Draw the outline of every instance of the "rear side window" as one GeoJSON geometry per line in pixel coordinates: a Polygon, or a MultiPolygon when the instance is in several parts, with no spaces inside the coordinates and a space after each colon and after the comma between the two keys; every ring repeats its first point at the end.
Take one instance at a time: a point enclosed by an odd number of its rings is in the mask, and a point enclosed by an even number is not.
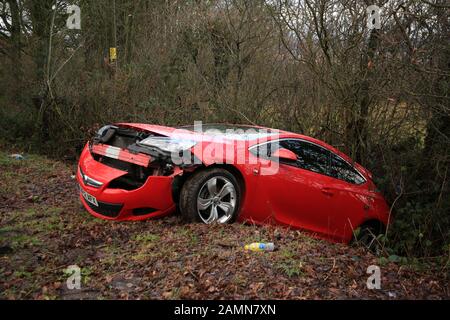
{"type": "Polygon", "coordinates": [[[354,184],[359,184],[364,183],[365,179],[351,166],[346,162],[335,154],[331,153],[330,166],[330,176],[354,184]]]}

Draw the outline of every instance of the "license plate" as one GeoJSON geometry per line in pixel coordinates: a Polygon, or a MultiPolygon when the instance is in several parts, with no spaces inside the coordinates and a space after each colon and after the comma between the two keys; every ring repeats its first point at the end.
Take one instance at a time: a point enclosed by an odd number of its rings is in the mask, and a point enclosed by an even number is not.
{"type": "Polygon", "coordinates": [[[80,191],[84,199],[90,203],[98,207],[98,203],[95,197],[91,195],[84,190],[80,187],[80,191]]]}

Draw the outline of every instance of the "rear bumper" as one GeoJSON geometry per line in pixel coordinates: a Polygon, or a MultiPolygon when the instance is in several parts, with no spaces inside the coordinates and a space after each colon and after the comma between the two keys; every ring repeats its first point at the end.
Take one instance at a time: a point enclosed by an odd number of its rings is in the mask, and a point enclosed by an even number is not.
{"type": "Polygon", "coordinates": [[[79,166],[85,175],[102,183],[101,187],[97,188],[84,183],[79,169],[76,176],[80,187],[86,192],[97,199],[98,206],[93,205],[85,200],[80,191],[79,195],[82,203],[88,212],[96,217],[109,220],[140,220],[168,215],[174,211],[175,205],[172,196],[172,186],[174,175],[170,176],[150,176],[142,186],[134,190],[126,190],[107,187],[111,181],[127,173],[125,172],[105,165],[93,159],[86,144],[80,158],[79,166]]]}

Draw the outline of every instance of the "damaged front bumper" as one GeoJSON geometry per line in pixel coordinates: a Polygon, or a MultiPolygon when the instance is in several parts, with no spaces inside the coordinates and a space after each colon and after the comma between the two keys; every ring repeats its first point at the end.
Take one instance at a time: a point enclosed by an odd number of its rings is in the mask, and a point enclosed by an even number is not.
{"type": "MultiPolygon", "coordinates": [[[[76,177],[80,188],[80,199],[86,209],[93,215],[102,219],[115,220],[140,220],[167,215],[174,211],[175,205],[172,194],[173,183],[176,176],[182,174],[182,170],[178,168],[173,169],[169,174],[161,175],[156,171],[152,174],[144,177],[141,183],[137,184],[133,181],[126,180],[127,175],[130,175],[128,171],[111,166],[96,160],[90,150],[89,144],[86,144],[80,157],[79,166],[76,177]]],[[[135,157],[126,161],[142,164],[148,160],[144,157],[133,156],[135,157]]],[[[127,157],[131,155],[123,155],[127,157]]]]}

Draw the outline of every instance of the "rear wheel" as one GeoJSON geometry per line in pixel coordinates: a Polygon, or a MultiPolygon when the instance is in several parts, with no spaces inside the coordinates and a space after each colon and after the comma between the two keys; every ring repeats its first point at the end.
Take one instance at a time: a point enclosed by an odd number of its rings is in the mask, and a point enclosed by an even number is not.
{"type": "Polygon", "coordinates": [[[239,184],[235,176],[225,169],[217,168],[211,168],[196,173],[190,177],[183,186],[180,195],[180,208],[182,216],[188,221],[203,222],[207,224],[214,223],[231,223],[237,218],[240,202],[240,189],[239,184]]]}
{"type": "Polygon", "coordinates": [[[377,221],[372,221],[362,225],[359,229],[358,233],[355,236],[355,242],[363,246],[368,249],[374,253],[379,253],[382,248],[382,244],[380,240],[380,236],[384,234],[385,230],[383,224],[377,221]]]}

